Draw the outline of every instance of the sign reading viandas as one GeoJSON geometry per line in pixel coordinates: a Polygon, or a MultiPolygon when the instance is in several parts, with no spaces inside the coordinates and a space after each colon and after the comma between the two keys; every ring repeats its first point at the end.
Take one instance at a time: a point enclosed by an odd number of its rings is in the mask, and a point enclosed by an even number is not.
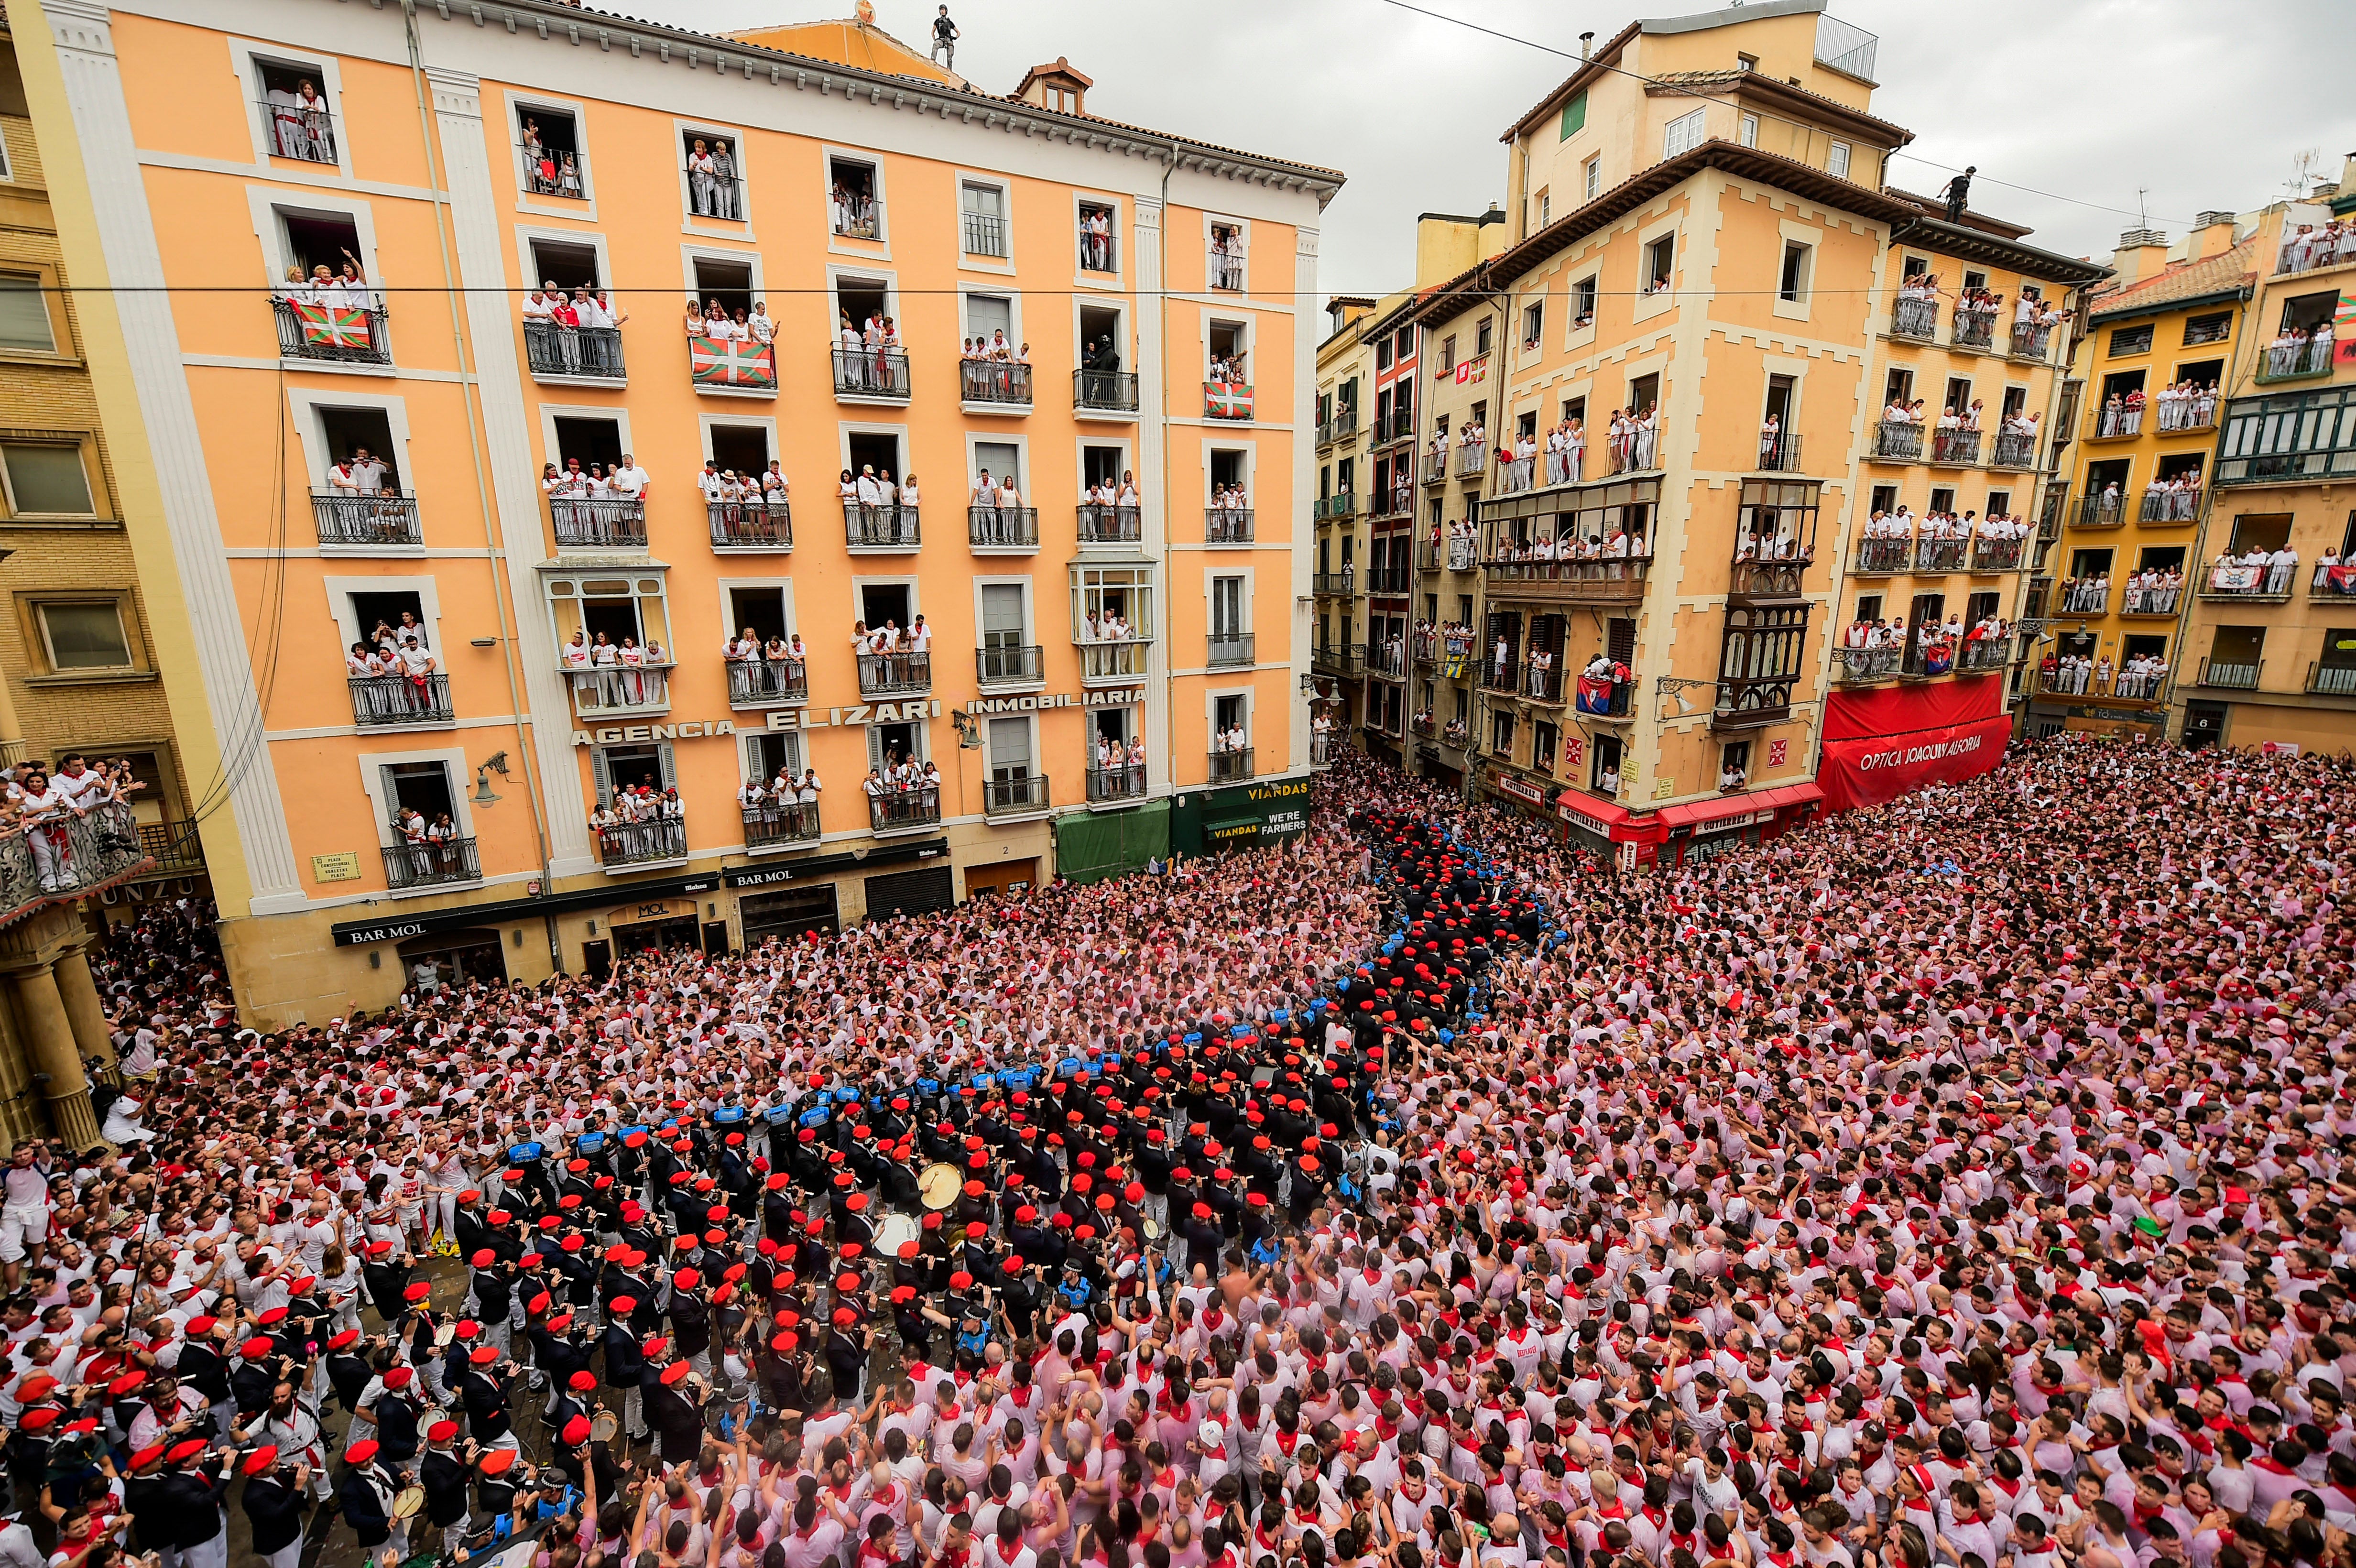
{"type": "Polygon", "coordinates": [[[744,340],[722,341],[701,336],[690,337],[692,383],[697,386],[773,391],[776,385],[773,346],[744,340]]]}

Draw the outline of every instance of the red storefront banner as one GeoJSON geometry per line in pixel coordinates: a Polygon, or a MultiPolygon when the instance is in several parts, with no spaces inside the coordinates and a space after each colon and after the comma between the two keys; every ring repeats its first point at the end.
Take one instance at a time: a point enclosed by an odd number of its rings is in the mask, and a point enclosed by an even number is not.
{"type": "Polygon", "coordinates": [[[1829,811],[1880,804],[1931,784],[1961,782],[1992,770],[2002,760],[2012,721],[2002,710],[2001,681],[1992,675],[1921,686],[1834,693],[1826,705],[1826,739],[1817,776],[1829,811]]]}

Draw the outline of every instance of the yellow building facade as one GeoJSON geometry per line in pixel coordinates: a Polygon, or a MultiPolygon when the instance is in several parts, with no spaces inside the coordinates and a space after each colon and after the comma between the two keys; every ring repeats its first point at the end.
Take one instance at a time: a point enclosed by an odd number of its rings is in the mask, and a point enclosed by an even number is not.
{"type": "Polygon", "coordinates": [[[1436,292],[1418,311],[1435,405],[1423,475],[1440,507],[1421,600],[1442,624],[1458,619],[1472,584],[1470,664],[1437,653],[1430,772],[1554,820],[1606,856],[1687,859],[1783,830],[1816,808],[1860,800],[1904,769],[1876,772],[1875,745],[1971,757],[2000,750],[2012,638],[1957,646],[1922,634],[1953,617],[2016,618],[2025,553],[1965,544],[1851,570],[1872,510],[2032,517],[2051,449],[2042,440],[1997,442],[1999,420],[2033,411],[2050,428],[2059,381],[2051,338],[1956,316],[1965,289],[2060,312],[2102,269],[2026,244],[2021,228],[1967,210],[1952,221],[1933,203],[1885,185],[1884,162],[1910,133],[1869,113],[1873,40],[1805,0],[1630,25],[1507,133],[1510,208],[1526,237],[1436,292]],[[1899,389],[1982,421],[1978,447],[1928,425],[1911,446],[1882,429],[1899,389]],[[1887,661],[1835,660],[1838,635],[1869,611],[1907,629],[1887,661]],[[1473,571],[1448,567],[1450,502],[1462,490],[1475,519],[1473,571]],[[1451,735],[1451,667],[1471,685],[1470,722],[1451,735]],[[1580,444],[1560,451],[1550,433],[1574,430],[1580,444]],[[1485,436],[1485,451],[1465,451],[1467,426],[1485,436]]]}
{"type": "Polygon", "coordinates": [[[2182,671],[2180,627],[2198,588],[2201,531],[2219,495],[2212,473],[2220,417],[2248,371],[2260,240],[2255,233],[2239,240],[2233,213],[2211,213],[2173,257],[2156,233],[2131,231],[2111,260],[2117,277],[2090,298],[2072,360],[2068,483],[2055,485],[2041,516],[2028,613],[2044,624],[2032,661],[2028,725],[2032,734],[2073,730],[2158,736],[2182,671]]]}
{"type": "Polygon", "coordinates": [[[526,0],[487,10],[361,11],[319,0],[108,6],[58,0],[26,78],[38,142],[79,161],[92,197],[85,225],[60,222],[76,272],[171,287],[114,296],[115,364],[94,360],[99,396],[143,424],[166,546],[189,615],[180,678],[221,737],[227,802],[204,828],[234,979],[257,1019],[291,1020],[390,1000],[408,979],[597,970],[644,946],[724,947],[1295,829],[1309,763],[1308,626],[1318,215],[1338,175],[1105,120],[1068,60],[1035,67],[1010,96],[985,94],[859,22],[714,37],[526,0]],[[430,656],[396,677],[352,673],[345,652],[383,625],[430,656]],[[816,773],[817,800],[742,805],[745,782],[816,773]],[[789,487],[753,502],[698,475],[775,472],[789,487]],[[688,301],[745,314],[749,335],[686,326],[688,301]],[[359,274],[318,297],[281,288],[291,269],[359,274]],[[580,302],[569,319],[532,300],[547,283],[580,302]],[[619,795],[679,802],[617,823],[619,795]],[[916,781],[871,795],[864,779],[899,767],[916,781]],[[1017,354],[970,361],[963,345],[1004,340],[1017,354]],[[619,471],[611,485],[566,483],[573,467],[619,471]],[[729,656],[748,628],[765,657],[729,656]],[[890,623],[901,641],[851,645],[890,623]]]}

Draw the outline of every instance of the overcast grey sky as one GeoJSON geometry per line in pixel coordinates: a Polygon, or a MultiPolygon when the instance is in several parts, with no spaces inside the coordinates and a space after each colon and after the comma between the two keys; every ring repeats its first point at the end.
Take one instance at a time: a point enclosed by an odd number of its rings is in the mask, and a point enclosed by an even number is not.
{"type": "MultiPolygon", "coordinates": [[[[2249,209],[2280,195],[2298,153],[2315,150],[2319,170],[2333,176],[2356,144],[2356,101],[2308,66],[2356,57],[2356,5],[2348,0],[2255,0],[2228,8],[2206,0],[1985,0],[1940,27],[1938,9],[1899,0],[1832,0],[1831,14],[1880,36],[1874,112],[1916,133],[1893,181],[1928,195],[1966,162],[1981,169],[1973,206],[2033,227],[2032,241],[2072,255],[2107,252],[2141,202],[2174,240],[2201,208],[2249,209]]],[[[987,91],[1011,92],[1026,67],[1064,56],[1095,80],[1089,108],[1110,118],[1344,170],[1349,182],[1325,214],[1320,283],[1326,292],[1378,293],[1410,282],[1413,219],[1420,210],[1476,211],[1504,196],[1503,129],[1573,69],[1576,61],[1370,0],[1218,0],[1148,5],[1136,0],[953,0],[960,71],[987,91]]],[[[1415,0],[1415,4],[1575,54],[1583,29],[1608,37],[1637,15],[1674,16],[1710,7],[1676,2],[1648,7],[1550,0],[1415,0]]],[[[605,0],[612,8],[709,32],[850,14],[851,0],[605,0]]],[[[881,26],[921,48],[935,0],[874,0],[881,26]]]]}

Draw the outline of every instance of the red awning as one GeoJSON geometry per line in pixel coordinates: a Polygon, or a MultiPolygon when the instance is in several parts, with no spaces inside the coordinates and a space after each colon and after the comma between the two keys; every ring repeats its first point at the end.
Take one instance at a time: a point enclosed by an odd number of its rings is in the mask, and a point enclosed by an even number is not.
{"type": "Polygon", "coordinates": [[[1607,830],[1627,821],[1631,814],[1625,809],[1575,789],[1564,791],[1556,802],[1558,811],[1565,816],[1576,815],[1586,818],[1607,830]]]}
{"type": "Polygon", "coordinates": [[[1730,818],[1824,799],[1821,788],[1812,781],[1791,785],[1730,795],[1715,799],[1663,807],[1657,818],[1668,827],[1698,827],[1730,818]]]}

